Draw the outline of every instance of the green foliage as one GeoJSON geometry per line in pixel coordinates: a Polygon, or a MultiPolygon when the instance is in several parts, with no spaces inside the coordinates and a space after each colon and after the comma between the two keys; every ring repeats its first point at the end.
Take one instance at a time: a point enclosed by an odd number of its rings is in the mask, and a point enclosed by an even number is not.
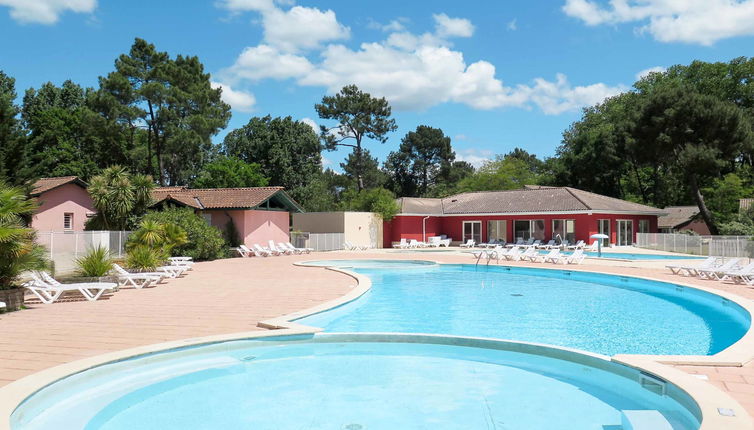
{"type": "Polygon", "coordinates": [[[77,272],[80,276],[87,277],[101,277],[106,275],[113,269],[113,262],[108,248],[98,246],[98,247],[92,249],[84,256],[76,260],[76,264],[78,268],[77,272]]]}
{"type": "Polygon", "coordinates": [[[228,133],[221,146],[221,153],[242,160],[247,163],[259,164],[263,176],[269,179],[269,185],[285,187],[288,192],[295,196],[297,190],[308,186],[314,177],[322,171],[321,145],[316,134],[310,125],[299,121],[294,121],[291,117],[279,118],[265,117],[252,117],[247,124],[228,133]]]}
{"type": "Polygon", "coordinates": [[[29,168],[27,141],[24,135],[21,124],[17,117],[20,110],[14,103],[16,98],[15,81],[0,70],[0,181],[18,185],[32,179],[32,173],[29,168]]]}
{"type": "Polygon", "coordinates": [[[754,191],[751,186],[747,186],[737,174],[733,173],[729,173],[722,178],[716,178],[712,180],[712,186],[703,189],[702,192],[706,197],[705,201],[713,215],[715,222],[722,224],[728,223],[738,218],[740,199],[751,196],[754,191]]]}
{"type": "Polygon", "coordinates": [[[382,187],[385,183],[387,179],[387,175],[379,168],[379,163],[377,157],[373,157],[367,149],[363,149],[361,155],[361,162],[359,162],[357,156],[353,152],[348,154],[345,163],[339,163],[343,171],[343,175],[348,181],[348,187],[358,187],[359,175],[360,175],[363,187],[367,189],[382,187]]]}
{"type": "Polygon", "coordinates": [[[359,192],[359,191],[352,189],[343,192],[342,198],[339,206],[340,210],[349,211],[353,211],[374,212],[379,214],[383,220],[390,220],[398,213],[399,208],[395,200],[395,195],[387,189],[381,188],[375,188],[359,192]]]}
{"type": "Polygon", "coordinates": [[[184,184],[200,170],[212,148],[211,137],[227,125],[230,118],[230,106],[221,100],[221,89],[213,89],[210,83],[210,75],[204,72],[203,66],[197,57],[178,55],[174,60],[165,52],[160,52],[151,44],[142,39],[136,38],[128,55],[121,55],[115,62],[115,71],[100,79],[99,102],[110,115],[133,127],[139,122],[147,124],[146,152],[149,172],[163,185],[184,184]]]}
{"type": "Polygon", "coordinates": [[[142,245],[137,245],[130,248],[127,252],[126,265],[131,269],[143,271],[151,271],[160,266],[163,265],[167,257],[161,249],[153,248],[142,245]]]}
{"type": "Polygon", "coordinates": [[[35,243],[35,231],[24,226],[23,218],[31,216],[36,208],[35,203],[27,199],[24,192],[20,188],[8,186],[0,183],[0,289],[8,289],[16,287],[21,273],[31,270],[42,270],[47,268],[47,261],[45,257],[46,250],[35,243]]]}
{"type": "Polygon", "coordinates": [[[147,223],[151,222],[163,225],[171,224],[179,227],[186,233],[186,242],[171,248],[170,253],[175,256],[188,256],[196,260],[210,260],[227,257],[226,245],[221,230],[207,224],[201,216],[197,215],[189,208],[167,208],[161,211],[150,211],[144,217],[142,223],[147,223]]]}
{"type": "Polygon", "coordinates": [[[366,187],[363,176],[366,171],[365,157],[363,151],[363,141],[365,137],[383,143],[387,141],[387,133],[397,130],[397,126],[391,116],[391,108],[385,98],[376,98],[360,90],[354,84],[342,88],[340,92],[333,96],[325,96],[320,104],[316,104],[315,108],[320,118],[338,121],[338,125],[331,128],[321,125],[320,136],[327,150],[335,150],[339,146],[347,146],[352,147],[355,158],[354,163],[354,171],[357,185],[359,192],[366,187]],[[343,143],[351,140],[355,143],[343,143]]]}
{"type": "Polygon", "coordinates": [[[227,188],[250,187],[259,187],[268,185],[268,179],[262,174],[260,165],[255,163],[248,163],[235,157],[221,156],[211,162],[206,164],[193,183],[193,188],[227,188]]]}
{"type": "Polygon", "coordinates": [[[125,169],[118,166],[113,166],[106,169],[99,175],[91,179],[88,190],[98,214],[87,223],[87,230],[126,230],[132,227],[135,219],[144,214],[152,201],[151,192],[154,187],[151,177],[143,175],[131,175],[125,169]]]}
{"type": "Polygon", "coordinates": [[[427,196],[435,186],[448,185],[451,173],[454,169],[455,153],[452,149],[450,138],[445,136],[442,129],[421,125],[414,131],[408,132],[402,140],[398,151],[389,154],[385,163],[385,168],[390,176],[392,189],[400,196],[427,196]]]}
{"type": "Polygon", "coordinates": [[[464,179],[459,183],[458,188],[461,192],[476,191],[486,191],[519,189],[527,185],[539,184],[539,176],[531,170],[527,163],[517,158],[501,156],[497,156],[494,160],[486,162],[472,175],[464,179]]]}

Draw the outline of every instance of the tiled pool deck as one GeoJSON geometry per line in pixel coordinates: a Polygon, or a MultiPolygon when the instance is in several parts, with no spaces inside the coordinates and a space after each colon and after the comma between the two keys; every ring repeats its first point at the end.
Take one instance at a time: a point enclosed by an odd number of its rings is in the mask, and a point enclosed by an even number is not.
{"type": "MultiPolygon", "coordinates": [[[[230,259],[196,264],[189,276],[143,290],[124,289],[95,303],[76,299],[51,305],[31,304],[27,310],[0,315],[0,387],[32,373],[60,364],[117,350],[181,339],[258,330],[258,322],[312,307],[346,294],[356,282],[353,278],[334,271],[294,266],[294,262],[316,259],[363,258],[424,259],[450,263],[473,263],[471,256],[452,253],[400,253],[381,251],[333,252],[307,255],[264,258],[230,259]]],[[[651,277],[660,280],[680,282],[726,291],[750,300],[754,299],[754,288],[671,275],[662,261],[632,262],[598,261],[588,259],[578,269],[626,275],[651,277]]],[[[676,366],[689,373],[707,376],[708,382],[731,395],[754,416],[754,361],[742,367],[676,366]]],[[[535,263],[508,262],[512,265],[544,267],[535,263]]]]}

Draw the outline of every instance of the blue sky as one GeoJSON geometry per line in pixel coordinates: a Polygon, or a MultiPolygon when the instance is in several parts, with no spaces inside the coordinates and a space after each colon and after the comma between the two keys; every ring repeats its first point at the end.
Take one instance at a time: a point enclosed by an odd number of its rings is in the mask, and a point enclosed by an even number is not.
{"type": "MultiPolygon", "coordinates": [[[[382,159],[399,145],[401,136],[421,124],[442,128],[452,140],[459,157],[477,164],[497,153],[504,153],[518,146],[542,156],[552,156],[565,129],[580,116],[580,109],[630,87],[640,72],[695,60],[720,61],[750,55],[754,30],[754,0],[627,0],[469,1],[437,1],[245,0],[187,1],[41,0],[0,0],[0,69],[16,78],[18,93],[48,81],[59,84],[67,78],[86,86],[96,86],[98,77],[112,71],[115,57],[127,51],[136,36],[145,39],[171,54],[198,55],[234,110],[230,124],[215,140],[257,115],[288,116],[320,124],[312,105],[349,82],[391,101],[399,128],[386,144],[368,143],[368,148],[382,159]]],[[[345,153],[325,153],[326,162],[336,168],[345,153]]]]}

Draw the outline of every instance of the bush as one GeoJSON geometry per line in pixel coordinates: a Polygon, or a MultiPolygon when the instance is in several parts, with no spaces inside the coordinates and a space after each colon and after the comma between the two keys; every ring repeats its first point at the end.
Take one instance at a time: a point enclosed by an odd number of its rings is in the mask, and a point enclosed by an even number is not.
{"type": "Polygon", "coordinates": [[[80,276],[87,277],[99,277],[107,275],[112,270],[113,262],[108,249],[99,246],[89,251],[85,256],[76,260],[76,263],[78,267],[77,271],[80,276]]]}
{"type": "Polygon", "coordinates": [[[372,189],[359,191],[353,190],[348,190],[342,193],[342,200],[340,204],[340,209],[347,211],[361,211],[378,213],[384,221],[390,221],[400,210],[395,200],[395,195],[387,189],[381,188],[376,188],[372,189]]]}
{"type": "Polygon", "coordinates": [[[142,245],[137,245],[130,248],[127,253],[126,263],[127,267],[135,270],[146,271],[151,271],[164,263],[166,256],[161,249],[152,248],[142,245]]]}
{"type": "Polygon", "coordinates": [[[152,222],[165,225],[174,225],[181,228],[186,234],[186,242],[173,247],[168,251],[174,256],[188,256],[196,260],[210,260],[227,257],[228,252],[221,230],[207,224],[203,218],[195,214],[192,209],[171,207],[160,211],[147,212],[141,223],[152,222]]]}

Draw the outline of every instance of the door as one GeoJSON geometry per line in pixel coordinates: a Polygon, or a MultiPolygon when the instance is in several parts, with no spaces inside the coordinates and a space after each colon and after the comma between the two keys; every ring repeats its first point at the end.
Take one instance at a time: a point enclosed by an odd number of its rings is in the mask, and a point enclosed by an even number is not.
{"type": "Polygon", "coordinates": [[[482,239],[482,225],[481,221],[463,221],[463,243],[470,239],[475,241],[476,244],[481,243],[482,239]]]}
{"type": "Polygon", "coordinates": [[[610,219],[598,219],[598,233],[608,236],[609,237],[605,239],[601,239],[602,243],[602,246],[609,246],[610,240],[609,238],[611,234],[610,229],[610,219]]]}
{"type": "Polygon", "coordinates": [[[633,220],[617,220],[617,246],[628,246],[633,244],[633,220]]]}

